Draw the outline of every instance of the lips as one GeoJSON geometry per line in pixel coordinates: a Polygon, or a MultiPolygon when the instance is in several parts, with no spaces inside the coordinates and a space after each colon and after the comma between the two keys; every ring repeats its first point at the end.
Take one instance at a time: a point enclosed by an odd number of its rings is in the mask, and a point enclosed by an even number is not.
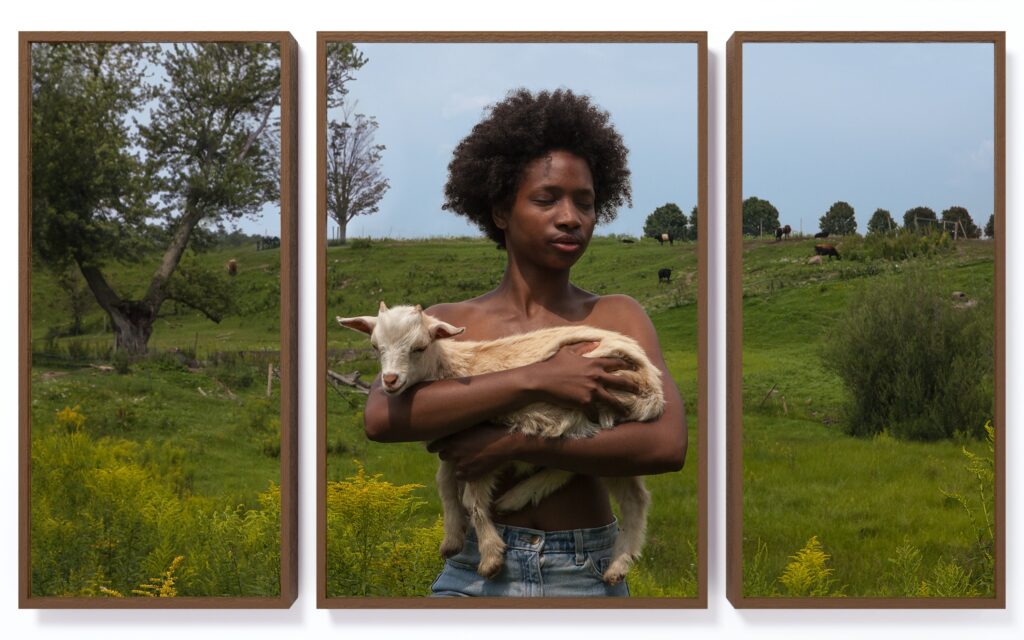
{"type": "Polygon", "coordinates": [[[569,253],[579,251],[583,244],[581,239],[579,237],[569,234],[561,234],[551,239],[550,242],[556,249],[569,253]]]}

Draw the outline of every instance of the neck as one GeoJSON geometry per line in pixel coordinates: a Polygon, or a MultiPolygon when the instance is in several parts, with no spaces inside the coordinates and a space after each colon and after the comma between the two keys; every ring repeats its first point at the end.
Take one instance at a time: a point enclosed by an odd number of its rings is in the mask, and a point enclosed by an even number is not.
{"type": "Polygon", "coordinates": [[[517,260],[514,254],[509,253],[508,263],[502,279],[495,292],[529,316],[539,307],[556,312],[562,308],[576,289],[570,282],[570,269],[550,270],[517,260]]]}

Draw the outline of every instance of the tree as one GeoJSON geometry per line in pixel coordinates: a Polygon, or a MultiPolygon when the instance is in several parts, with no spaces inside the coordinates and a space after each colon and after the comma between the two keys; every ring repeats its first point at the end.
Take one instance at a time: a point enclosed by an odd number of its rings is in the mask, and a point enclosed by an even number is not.
{"type": "Polygon", "coordinates": [[[646,218],[643,229],[645,236],[657,239],[664,233],[668,233],[674,239],[686,239],[686,217],[676,203],[667,203],[659,207],[646,218]]]}
{"type": "Polygon", "coordinates": [[[981,229],[977,227],[966,208],[959,206],[952,206],[942,211],[942,222],[956,222],[961,225],[966,236],[970,238],[978,238],[981,234],[981,229]]]}
{"type": "Polygon", "coordinates": [[[695,241],[698,240],[698,221],[699,217],[698,212],[698,207],[694,206],[691,212],[688,230],[689,234],[689,238],[695,241]]]}
{"type": "Polygon", "coordinates": [[[345,245],[347,225],[356,215],[369,215],[378,212],[380,201],[390,186],[387,178],[383,176],[381,168],[382,153],[385,149],[384,145],[374,144],[375,133],[378,125],[374,118],[358,114],[350,117],[347,113],[344,122],[328,122],[327,195],[327,212],[339,226],[340,243],[345,245]]]}
{"type": "Polygon", "coordinates": [[[994,214],[992,214],[989,219],[985,226],[984,231],[986,237],[991,238],[995,238],[995,231],[994,214]]]}
{"type": "Polygon", "coordinates": [[[347,83],[355,80],[354,73],[368,62],[367,58],[357,49],[353,43],[345,42],[327,43],[327,105],[329,109],[339,107],[344,104],[344,97],[348,94],[347,83]]]}
{"type": "Polygon", "coordinates": [[[829,209],[824,216],[819,219],[820,230],[831,235],[851,235],[856,233],[857,226],[853,207],[844,201],[836,201],[829,209]]]}
{"type": "Polygon", "coordinates": [[[211,274],[192,264],[176,273],[191,239],[203,230],[240,217],[258,215],[265,204],[278,200],[278,123],[272,118],[281,97],[278,47],[259,43],[247,44],[175,44],[165,49],[114,49],[110,45],[68,44],[67,52],[49,60],[42,54],[33,96],[33,164],[51,162],[33,180],[34,215],[45,237],[38,248],[43,257],[61,248],[76,263],[97,302],[109,316],[115,331],[115,347],[133,355],[145,352],[159,308],[168,299],[178,300],[218,322],[230,305],[223,288],[211,274]],[[144,249],[153,249],[160,241],[161,261],[140,298],[117,292],[102,271],[108,261],[138,259],[144,249]],[[144,85],[144,56],[163,67],[166,83],[152,88],[144,85]],[[150,98],[155,101],[148,124],[138,124],[136,136],[128,124],[128,113],[139,110],[150,98]],[[64,159],[50,147],[60,140],[59,150],[74,149],[64,159]],[[137,149],[146,151],[142,161],[137,149]]]}
{"type": "Polygon", "coordinates": [[[780,226],[778,210],[768,201],[752,196],[743,201],[742,207],[743,225],[743,235],[759,236],[763,232],[771,233],[780,226]]]}
{"type": "Polygon", "coordinates": [[[904,215],[904,229],[922,229],[927,233],[933,225],[927,221],[937,221],[936,213],[928,207],[923,206],[919,206],[907,210],[904,215]]]}
{"type": "Polygon", "coordinates": [[[888,210],[878,208],[873,214],[867,225],[867,231],[868,235],[885,234],[891,233],[897,231],[898,227],[888,210]]]}

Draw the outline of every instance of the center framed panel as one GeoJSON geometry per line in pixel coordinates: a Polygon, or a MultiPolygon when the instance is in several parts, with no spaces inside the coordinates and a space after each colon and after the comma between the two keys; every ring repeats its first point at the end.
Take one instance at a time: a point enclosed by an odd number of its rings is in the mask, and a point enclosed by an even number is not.
{"type": "Polygon", "coordinates": [[[318,606],[322,608],[531,607],[706,608],[706,405],[707,327],[707,39],[698,33],[381,33],[318,33],[318,360],[318,606]]]}

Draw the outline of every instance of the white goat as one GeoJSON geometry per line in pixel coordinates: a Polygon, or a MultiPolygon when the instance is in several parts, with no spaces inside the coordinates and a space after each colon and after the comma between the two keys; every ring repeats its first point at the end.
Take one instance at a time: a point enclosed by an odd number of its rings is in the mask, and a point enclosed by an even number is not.
{"type": "MultiPolygon", "coordinates": [[[[444,340],[465,331],[422,312],[421,307],[399,306],[389,309],[381,301],[378,315],[336,319],[341,325],[368,334],[380,360],[383,391],[394,396],[420,381],[478,375],[532,364],[552,357],[562,346],[584,342],[601,343],[583,357],[615,357],[625,360],[634,368],[613,372],[636,383],[637,393],[609,390],[626,407],[625,415],[618,415],[609,407],[599,407],[599,422],[593,423],[580,411],[545,403],[535,403],[494,419],[516,432],[551,438],[561,437],[582,438],[614,426],[616,421],[646,421],[658,418],[665,407],[661,375],[635,340],[616,332],[585,326],[554,327],[490,341],[466,341],[444,340]]],[[[481,557],[478,573],[492,578],[503,566],[505,545],[490,518],[489,509],[495,484],[504,466],[465,484],[461,502],[453,465],[442,460],[436,477],[443,508],[445,536],[440,551],[447,558],[463,548],[467,513],[477,533],[481,557]]],[[[601,478],[620,507],[622,519],[611,562],[602,577],[611,585],[621,580],[639,556],[644,543],[650,496],[640,476],[601,478]]],[[[545,468],[511,488],[494,505],[499,512],[510,512],[538,502],[570,480],[572,472],[545,468]]],[[[533,465],[517,462],[511,464],[517,472],[537,471],[533,465]]]]}

